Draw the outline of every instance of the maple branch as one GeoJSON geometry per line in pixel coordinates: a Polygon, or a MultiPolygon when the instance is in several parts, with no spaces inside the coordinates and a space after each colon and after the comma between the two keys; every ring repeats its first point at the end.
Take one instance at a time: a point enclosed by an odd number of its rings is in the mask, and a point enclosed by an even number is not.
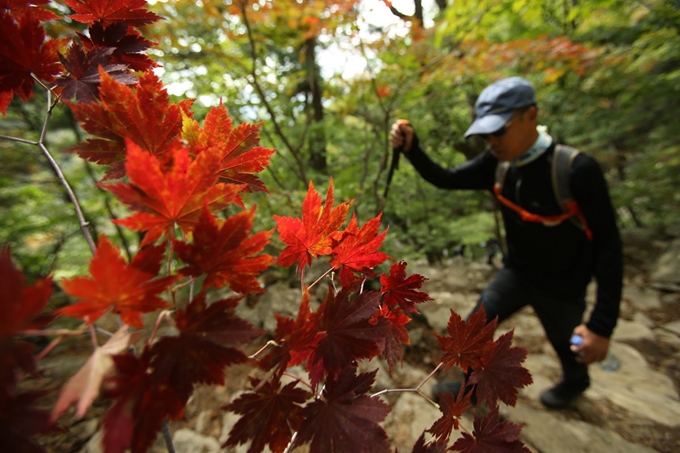
{"type": "Polygon", "coordinates": [[[250,73],[253,81],[253,85],[261,99],[263,104],[269,115],[275,130],[277,134],[287,148],[293,156],[299,168],[299,176],[304,185],[308,180],[306,175],[305,168],[298,154],[298,149],[294,148],[283,132],[276,118],[275,113],[270,105],[257,77],[256,63],[257,61],[257,53],[255,45],[255,41],[246,11],[247,2],[244,1],[240,3],[241,16],[247,31],[251,57],[253,64],[250,73]]]}
{"type": "Polygon", "coordinates": [[[89,330],[93,345],[95,350],[99,347],[98,342],[96,335],[96,331],[93,325],[89,325],[89,330]]]}
{"type": "Polygon", "coordinates": [[[444,364],[444,362],[440,362],[434,370],[425,378],[424,379],[416,388],[418,390],[438,371],[444,364]]]}
{"type": "Polygon", "coordinates": [[[16,335],[21,336],[58,336],[62,337],[71,336],[75,336],[80,335],[85,332],[85,329],[77,330],[60,329],[54,330],[46,330],[29,329],[16,333],[16,335]]]}
{"type": "Polygon", "coordinates": [[[250,359],[254,359],[262,352],[270,346],[274,346],[279,347],[280,345],[276,342],[273,340],[269,340],[266,344],[253,354],[247,357],[250,359]]]}
{"type": "Polygon", "coordinates": [[[64,337],[65,336],[59,336],[51,341],[49,345],[42,350],[35,358],[36,362],[41,360],[51,352],[61,341],[64,337]]]}
{"type": "Polygon", "coordinates": [[[308,290],[315,286],[318,283],[330,273],[335,269],[331,267],[323,274],[313,283],[308,287],[308,290]]]}
{"type": "Polygon", "coordinates": [[[196,278],[195,277],[191,277],[190,279],[171,288],[170,291],[174,293],[175,292],[182,288],[195,282],[196,278]]]}
{"type": "Polygon", "coordinates": [[[167,421],[164,421],[162,425],[162,432],[168,453],[175,453],[174,445],[173,444],[171,435],[167,421]]]}
{"type": "Polygon", "coordinates": [[[291,439],[283,453],[289,453],[291,452],[296,439],[298,434],[298,431],[295,431],[291,437],[291,439]]]}
{"type": "Polygon", "coordinates": [[[155,324],[154,329],[148,341],[147,340],[147,345],[151,345],[157,333],[161,323],[164,318],[168,317],[171,313],[171,311],[167,310],[163,310],[159,315],[156,320],[155,324]]]}

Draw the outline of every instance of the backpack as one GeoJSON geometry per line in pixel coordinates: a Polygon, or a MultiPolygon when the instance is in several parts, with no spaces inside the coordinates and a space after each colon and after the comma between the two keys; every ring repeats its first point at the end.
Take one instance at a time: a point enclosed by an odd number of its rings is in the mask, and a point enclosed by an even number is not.
{"type": "Polygon", "coordinates": [[[573,197],[569,186],[572,162],[580,152],[574,148],[562,145],[557,145],[554,152],[552,163],[552,185],[555,198],[562,210],[563,214],[552,216],[542,216],[528,212],[523,208],[502,196],[502,189],[509,166],[509,162],[500,162],[497,166],[493,193],[501,204],[518,213],[523,221],[540,223],[549,227],[558,225],[567,220],[571,222],[585,233],[588,239],[592,241],[592,232],[589,228],[577,202],[573,197]]]}

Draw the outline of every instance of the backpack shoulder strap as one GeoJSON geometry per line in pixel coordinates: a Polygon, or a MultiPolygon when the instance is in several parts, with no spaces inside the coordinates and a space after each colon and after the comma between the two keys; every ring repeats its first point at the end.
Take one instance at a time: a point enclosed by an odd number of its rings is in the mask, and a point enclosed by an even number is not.
{"type": "MultiPolygon", "coordinates": [[[[576,149],[568,146],[558,144],[555,149],[553,157],[552,168],[552,180],[554,195],[559,205],[563,211],[570,211],[569,206],[575,202],[570,186],[570,181],[572,170],[573,161],[580,152],[576,149]]],[[[569,218],[572,223],[584,231],[587,229],[581,216],[576,215],[569,218]]]]}
{"type": "Polygon", "coordinates": [[[509,162],[501,162],[499,161],[496,168],[495,177],[495,186],[499,193],[502,192],[502,188],[504,184],[508,170],[510,166],[509,162]]]}

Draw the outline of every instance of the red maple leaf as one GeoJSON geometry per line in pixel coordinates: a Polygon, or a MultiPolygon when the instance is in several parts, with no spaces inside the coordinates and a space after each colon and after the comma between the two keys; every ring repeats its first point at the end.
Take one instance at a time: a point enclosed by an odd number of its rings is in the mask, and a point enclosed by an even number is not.
{"type": "Polygon", "coordinates": [[[165,379],[157,374],[150,365],[151,355],[149,349],[145,349],[140,358],[130,353],[123,355],[112,356],[118,373],[107,380],[105,386],[105,396],[115,400],[103,419],[103,438],[104,450],[108,453],[144,453],[148,451],[161,429],[163,423],[169,419],[177,420],[183,416],[186,399],[180,398],[165,379]]]}
{"type": "Polygon", "coordinates": [[[193,233],[193,243],[174,241],[173,247],[180,259],[189,266],[180,270],[181,274],[197,277],[206,274],[203,284],[204,288],[219,288],[227,285],[234,291],[243,294],[265,292],[257,278],[274,260],[269,254],[256,255],[269,243],[271,231],[257,233],[249,237],[252,228],[255,211],[254,206],[251,210],[242,212],[229,217],[221,223],[207,208],[203,209],[193,233]]]}
{"type": "Polygon", "coordinates": [[[52,1],[48,0],[0,0],[0,11],[8,11],[19,21],[26,14],[31,15],[40,22],[48,21],[57,19],[60,17],[44,7],[49,5],[52,1]]]}
{"type": "Polygon", "coordinates": [[[276,150],[257,146],[260,140],[260,130],[263,123],[251,124],[244,123],[234,128],[226,107],[221,104],[217,107],[213,107],[208,113],[204,122],[204,130],[194,121],[184,127],[183,136],[187,141],[190,152],[196,155],[206,152],[214,156],[218,164],[216,170],[221,181],[229,183],[246,184],[246,192],[269,192],[263,182],[255,175],[261,172],[269,165],[271,156],[276,150]]]}
{"type": "Polygon", "coordinates": [[[388,322],[385,325],[386,331],[385,344],[382,353],[388,364],[390,373],[397,362],[402,362],[404,354],[402,344],[410,344],[409,332],[403,326],[412,320],[411,318],[404,314],[400,307],[395,308],[390,310],[384,302],[380,308],[371,318],[369,322],[374,325],[378,323],[381,318],[388,322]]]}
{"type": "Polygon", "coordinates": [[[452,309],[447,328],[449,336],[442,336],[435,334],[441,349],[445,354],[442,360],[447,368],[455,365],[461,367],[465,373],[470,368],[476,369],[481,366],[481,358],[490,346],[497,323],[495,319],[487,324],[484,306],[478,311],[472,314],[466,322],[456,313],[452,309]]]}
{"type": "Polygon", "coordinates": [[[105,236],[100,236],[95,255],[90,262],[89,270],[91,277],[78,277],[62,280],[61,284],[65,292],[81,301],[57,310],[59,314],[81,318],[92,324],[108,310],[113,307],[114,313],[120,313],[123,323],[137,327],[143,327],[140,314],[155,311],[168,306],[167,302],[158,297],[158,293],[162,292],[172,283],[177,280],[178,276],[157,277],[165,251],[165,247],[145,247],[138,252],[130,263],[126,263],[120,252],[105,236]]]}
{"type": "Polygon", "coordinates": [[[157,375],[168,381],[170,388],[183,399],[188,399],[196,384],[224,385],[225,366],[244,362],[248,359],[242,351],[230,346],[249,342],[262,333],[246,321],[234,315],[234,310],[240,298],[223,299],[207,305],[204,292],[191,301],[185,310],[178,310],[174,320],[179,331],[178,336],[164,336],[151,347],[152,365],[157,375]]]}
{"type": "Polygon", "coordinates": [[[126,168],[129,179],[128,183],[105,184],[101,186],[112,192],[118,199],[138,212],[124,219],[115,220],[116,223],[136,231],[146,231],[141,245],[152,244],[163,236],[169,239],[174,238],[176,225],[186,234],[195,227],[203,207],[207,206],[214,210],[221,210],[234,203],[240,203],[239,192],[243,186],[228,184],[216,183],[217,178],[214,172],[214,161],[204,154],[199,156],[192,162],[185,148],[177,148],[171,151],[173,158],[170,170],[166,171],[161,162],[154,156],[144,151],[133,142],[127,141],[128,149],[126,168]]]}
{"type": "Polygon", "coordinates": [[[130,139],[148,153],[158,156],[164,156],[169,150],[179,146],[182,127],[182,116],[191,116],[190,109],[193,101],[184,101],[178,104],[170,104],[168,95],[161,81],[151,71],[142,75],[134,89],[118,82],[106,73],[100,73],[101,83],[99,90],[100,101],[87,104],[83,103],[67,103],[84,130],[99,138],[91,138],[65,150],[74,153],[91,162],[109,166],[103,179],[115,179],[125,176],[124,162],[126,157],[125,138],[130,139]]]}
{"type": "Polygon", "coordinates": [[[379,234],[381,214],[365,223],[360,229],[354,214],[339,239],[333,241],[332,251],[333,259],[331,263],[334,269],[340,269],[339,277],[341,285],[348,286],[356,279],[353,272],[366,273],[369,277],[373,277],[372,269],[390,258],[386,253],[376,251],[381,246],[387,232],[386,230],[379,234]]]}
{"type": "Polygon", "coordinates": [[[251,383],[256,390],[242,394],[223,409],[242,415],[230,431],[228,439],[222,446],[223,448],[246,443],[252,440],[248,453],[260,453],[267,444],[273,453],[280,453],[285,450],[292,437],[292,433],[298,430],[302,422],[301,405],[309,398],[309,392],[295,387],[297,382],[292,382],[282,387],[277,379],[262,383],[254,378],[250,378],[251,383]]]}
{"type": "Polygon", "coordinates": [[[0,317],[0,385],[12,385],[16,382],[15,367],[19,366],[26,372],[35,372],[35,362],[33,356],[34,344],[15,340],[11,337],[23,330],[31,328],[34,322],[45,308],[52,293],[52,279],[48,277],[37,281],[32,285],[27,285],[23,273],[17,269],[11,259],[8,247],[3,247],[0,251],[0,313],[3,313],[0,317]]]}
{"type": "Polygon", "coordinates": [[[474,430],[472,435],[466,432],[454,444],[450,450],[457,451],[464,453],[488,453],[492,452],[505,453],[530,453],[530,451],[519,439],[520,432],[523,425],[514,423],[507,421],[500,421],[499,416],[499,410],[498,406],[494,406],[481,420],[476,414],[473,424],[474,430]]]}
{"type": "Polygon", "coordinates": [[[122,64],[115,64],[111,62],[111,55],[115,49],[111,48],[104,48],[94,49],[86,53],[81,46],[74,44],[69,48],[66,56],[59,56],[68,73],[57,80],[57,85],[63,88],[61,95],[63,99],[68,100],[75,98],[76,102],[89,103],[96,101],[99,96],[99,88],[101,81],[101,73],[107,74],[121,84],[132,85],[138,82],[137,77],[128,73],[128,67],[122,64]]]}
{"type": "Polygon", "coordinates": [[[450,393],[444,392],[439,395],[440,400],[439,407],[443,415],[434,422],[432,426],[425,431],[433,434],[439,442],[447,443],[453,429],[459,430],[459,420],[465,411],[471,407],[470,401],[472,393],[471,391],[465,391],[465,386],[461,385],[458,395],[454,395],[450,393]]]}
{"type": "Polygon", "coordinates": [[[3,451],[10,452],[33,453],[42,453],[46,452],[36,439],[37,435],[47,434],[54,429],[49,420],[49,412],[38,408],[39,400],[47,396],[47,391],[34,391],[19,393],[7,393],[7,388],[0,386],[0,439],[3,451]]]}
{"type": "Polygon", "coordinates": [[[351,202],[344,202],[333,209],[333,182],[332,177],[326,198],[325,206],[322,207],[322,199],[310,181],[307,194],[303,203],[302,218],[285,217],[273,215],[274,219],[277,223],[280,238],[287,246],[278,257],[276,264],[285,267],[291,266],[294,262],[298,264],[298,272],[302,271],[306,265],[310,265],[313,259],[331,253],[331,247],[332,235],[337,234],[338,230],[345,221],[351,202]]]}
{"type": "Polygon", "coordinates": [[[380,278],[381,290],[385,295],[385,301],[390,307],[394,307],[398,305],[407,313],[419,313],[414,304],[424,302],[433,299],[426,293],[417,291],[427,279],[419,274],[414,274],[407,278],[405,269],[407,264],[404,260],[390,266],[390,275],[382,274],[380,278]]]}
{"type": "Polygon", "coordinates": [[[259,360],[258,365],[264,370],[276,370],[277,375],[281,373],[288,367],[303,363],[309,359],[321,336],[317,322],[313,318],[310,308],[310,294],[305,288],[296,319],[294,319],[276,314],[277,326],[274,337],[276,346],[269,349],[266,355],[259,360]]]}
{"type": "Polygon", "coordinates": [[[89,36],[82,34],[78,34],[84,47],[89,51],[101,48],[108,48],[113,49],[111,56],[111,63],[124,64],[132,70],[141,72],[145,72],[158,66],[157,63],[148,56],[142,53],[156,44],[142,36],[136,29],[124,22],[118,22],[105,27],[99,22],[91,25],[88,29],[89,36]]]}
{"type": "Polygon", "coordinates": [[[34,76],[48,84],[52,83],[57,75],[63,72],[63,68],[59,60],[58,52],[69,42],[65,39],[54,39],[46,40],[45,31],[40,22],[40,16],[35,14],[36,8],[30,8],[16,21],[11,14],[4,12],[0,13],[0,92],[18,94],[25,102],[31,98],[35,81],[34,76]]]}
{"type": "Polygon", "coordinates": [[[348,289],[344,288],[337,294],[330,288],[324,301],[316,314],[322,334],[308,365],[313,387],[319,382],[323,375],[336,376],[343,370],[359,359],[370,359],[380,354],[384,348],[384,343],[387,331],[386,323],[382,322],[373,324],[369,321],[379,307],[381,295],[377,292],[367,291],[352,298],[353,293],[348,289]]]}
{"type": "Polygon", "coordinates": [[[146,0],[64,0],[66,4],[77,13],[69,16],[69,17],[79,22],[88,23],[99,21],[105,26],[118,22],[126,22],[132,25],[139,26],[151,24],[163,18],[146,9],[147,4],[146,0]]]}
{"type": "Polygon", "coordinates": [[[335,453],[344,452],[367,453],[386,453],[391,451],[386,433],[380,425],[390,410],[390,406],[378,398],[365,395],[372,387],[377,370],[357,375],[355,367],[345,367],[337,378],[329,378],[326,382],[321,398],[311,402],[303,410],[304,419],[295,442],[296,446],[311,442],[310,453],[335,453]]]}
{"type": "Polygon", "coordinates": [[[485,349],[481,362],[481,366],[474,369],[469,382],[476,385],[476,396],[479,401],[485,401],[491,406],[498,399],[511,406],[516,404],[519,389],[530,385],[533,381],[529,371],[521,365],[526,358],[528,353],[527,349],[519,347],[511,347],[512,340],[514,331],[511,330],[499,338],[485,349]]]}
{"type": "Polygon", "coordinates": [[[425,434],[423,433],[417,440],[411,453],[445,453],[447,446],[445,443],[435,441],[425,442],[425,434]]]}

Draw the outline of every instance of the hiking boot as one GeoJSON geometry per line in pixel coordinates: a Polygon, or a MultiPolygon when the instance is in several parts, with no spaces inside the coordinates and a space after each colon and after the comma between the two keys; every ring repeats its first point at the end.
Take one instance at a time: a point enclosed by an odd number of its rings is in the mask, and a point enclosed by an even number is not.
{"type": "MultiPolygon", "coordinates": [[[[439,393],[453,393],[454,398],[458,396],[462,383],[461,381],[442,381],[434,385],[432,390],[433,396],[433,400],[439,405],[439,393]]],[[[470,401],[472,405],[476,405],[476,397],[474,392],[471,397],[470,401]]],[[[468,392],[471,390],[467,390],[468,392]]]]}
{"type": "Polygon", "coordinates": [[[569,382],[563,380],[552,388],[546,391],[541,395],[540,400],[544,406],[553,409],[561,409],[569,405],[569,403],[583,393],[589,386],[589,380],[587,380],[576,382],[569,382]]]}

